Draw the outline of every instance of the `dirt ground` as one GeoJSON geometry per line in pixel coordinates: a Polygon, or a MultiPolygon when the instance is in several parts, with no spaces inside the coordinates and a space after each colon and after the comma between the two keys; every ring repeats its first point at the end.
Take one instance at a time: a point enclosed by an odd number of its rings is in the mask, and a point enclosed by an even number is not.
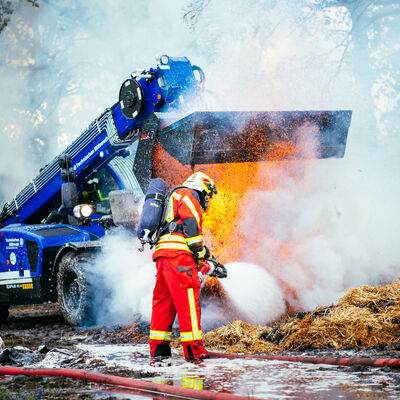
{"type": "Polygon", "coordinates": [[[46,345],[50,349],[56,347],[71,348],[77,343],[87,342],[101,344],[124,343],[134,340],[140,343],[146,342],[149,330],[149,326],[143,323],[139,326],[135,324],[132,326],[116,326],[109,328],[99,327],[77,327],[67,324],[64,320],[60,309],[57,303],[23,306],[15,306],[10,308],[10,315],[6,322],[0,326],[0,335],[5,343],[5,347],[18,346],[25,346],[32,349],[37,348],[42,345],[46,345]]]}
{"type": "MultiPolygon", "coordinates": [[[[57,303],[31,306],[15,306],[10,309],[10,315],[6,323],[0,326],[0,336],[4,342],[5,348],[14,348],[18,346],[23,346],[33,351],[34,355],[39,362],[49,350],[72,351],[73,357],[63,363],[60,367],[71,368],[79,368],[122,376],[128,376],[134,379],[156,376],[144,371],[135,372],[121,368],[109,367],[101,360],[92,360],[88,363],[84,353],[79,353],[75,347],[78,343],[101,344],[148,343],[149,325],[139,321],[130,326],[116,326],[108,328],[100,327],[91,327],[83,328],[70,326],[64,320],[57,303]]],[[[115,399],[132,398],[132,391],[125,397],[124,392],[116,394],[110,388],[97,384],[60,377],[55,378],[18,376],[14,377],[0,377],[0,400],[29,399],[115,399]]],[[[385,346],[380,346],[358,350],[350,355],[342,351],[333,351],[310,349],[302,353],[291,352],[285,354],[296,354],[344,357],[348,356],[382,358],[400,358],[400,342],[385,346]]],[[[2,351],[3,361],[0,356],[0,365],[9,365],[20,366],[7,359],[7,352],[2,351]]],[[[353,367],[354,370],[365,369],[369,367],[353,367]]]]}
{"type": "MultiPolygon", "coordinates": [[[[64,320],[58,304],[42,304],[44,305],[16,306],[10,308],[10,315],[6,323],[0,325],[0,336],[3,340],[5,348],[22,346],[34,351],[34,356],[39,361],[48,351],[56,348],[68,350],[75,350],[76,343],[101,344],[113,344],[133,342],[138,343],[147,343],[148,326],[144,324],[129,326],[117,326],[110,328],[83,328],[70,326],[64,320]]],[[[23,376],[9,377],[0,377],[0,400],[23,399],[97,399],[102,398],[113,399],[117,398],[109,388],[94,383],[61,377],[27,377],[23,376]]],[[[133,373],[129,370],[109,368],[100,360],[92,360],[88,366],[84,355],[77,354],[74,361],[61,366],[67,368],[81,368],[122,376],[128,376],[134,379],[139,379],[144,377],[142,373],[133,373]]],[[[8,360],[0,360],[0,365],[11,365],[18,366],[8,360]]],[[[118,393],[118,399],[124,398],[123,394],[118,393]]]]}

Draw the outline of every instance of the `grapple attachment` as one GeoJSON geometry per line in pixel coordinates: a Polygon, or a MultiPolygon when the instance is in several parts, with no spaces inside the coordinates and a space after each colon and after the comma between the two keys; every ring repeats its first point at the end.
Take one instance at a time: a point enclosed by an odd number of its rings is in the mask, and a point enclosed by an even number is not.
{"type": "Polygon", "coordinates": [[[158,132],[158,142],[169,154],[185,165],[263,161],[272,161],[337,157],[340,158],[344,156],[348,131],[351,118],[351,111],[279,111],[275,112],[195,112],[181,119],[166,126],[158,132]]]}

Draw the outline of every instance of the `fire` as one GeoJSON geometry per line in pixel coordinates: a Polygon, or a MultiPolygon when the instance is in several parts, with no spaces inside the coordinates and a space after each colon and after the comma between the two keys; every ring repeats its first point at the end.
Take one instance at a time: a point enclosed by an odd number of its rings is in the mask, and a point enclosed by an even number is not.
{"type": "MultiPolygon", "coordinates": [[[[204,215],[203,219],[204,235],[207,243],[212,243],[212,254],[223,262],[232,261],[232,257],[238,249],[238,245],[232,242],[232,234],[237,231],[238,223],[239,222],[237,217],[240,212],[240,208],[243,197],[246,191],[259,184],[255,179],[257,172],[257,163],[240,163],[196,165],[193,169],[189,166],[184,166],[171,156],[164,150],[157,145],[153,157],[153,169],[155,176],[160,177],[167,181],[171,187],[180,185],[192,173],[200,170],[210,176],[216,184],[218,191],[218,195],[214,196],[210,202],[209,210],[204,215]]],[[[237,238],[233,241],[238,242],[239,238],[237,238]]]]}
{"type": "MultiPolygon", "coordinates": [[[[192,167],[183,165],[159,146],[154,147],[153,164],[154,177],[159,177],[168,182],[170,187],[181,185],[191,173],[201,171],[209,175],[215,182],[219,193],[211,199],[209,209],[203,216],[203,235],[205,239],[205,243],[210,245],[213,256],[223,263],[238,261],[247,258],[263,267],[263,260],[252,259],[246,252],[259,245],[263,238],[253,237],[250,244],[246,242],[251,234],[252,226],[243,226],[241,219],[242,212],[246,209],[246,200],[258,191],[266,191],[275,189],[280,187],[282,174],[295,179],[300,179],[304,171],[304,164],[278,160],[288,160],[297,151],[292,143],[280,142],[270,147],[269,157],[270,161],[246,162],[196,165],[192,167]]],[[[209,279],[207,284],[211,292],[222,293],[221,288],[216,279],[209,279]]],[[[283,288],[290,298],[296,298],[296,292],[286,284],[281,282],[283,288]]],[[[283,246],[281,250],[283,256],[290,254],[290,248],[283,246]]],[[[274,271],[275,276],[279,282],[279,271],[274,271]]],[[[267,203],[262,207],[268,207],[267,203]]]]}
{"type": "MultiPolygon", "coordinates": [[[[286,174],[298,177],[302,172],[292,168],[288,162],[249,162],[218,164],[205,164],[192,167],[182,165],[159,146],[156,146],[153,157],[153,166],[154,176],[160,177],[167,181],[171,187],[180,185],[192,172],[201,171],[209,175],[215,182],[219,193],[211,199],[209,209],[203,216],[204,235],[207,243],[212,243],[212,252],[222,263],[236,261],[241,257],[240,251],[244,238],[239,228],[244,196],[256,190],[272,190],[279,186],[279,176],[276,172],[277,168],[286,170],[286,174]],[[262,170],[262,175],[258,172],[262,170]]],[[[274,153],[277,157],[279,152],[283,158],[290,150],[282,148],[278,151],[279,146],[275,146],[274,153]]]]}
{"type": "Polygon", "coordinates": [[[138,321],[139,322],[134,322],[131,326],[127,328],[123,328],[117,335],[120,340],[125,343],[131,342],[140,343],[148,343],[148,324],[138,321]]]}
{"type": "Polygon", "coordinates": [[[209,278],[206,283],[206,285],[202,288],[201,295],[207,298],[212,297],[217,297],[223,299],[226,297],[221,285],[218,279],[214,277],[209,277],[209,278]]]}

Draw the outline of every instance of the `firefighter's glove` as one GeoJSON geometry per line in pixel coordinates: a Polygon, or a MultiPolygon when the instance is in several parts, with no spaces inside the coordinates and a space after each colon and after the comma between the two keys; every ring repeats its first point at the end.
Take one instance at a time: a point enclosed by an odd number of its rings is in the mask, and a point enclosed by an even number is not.
{"type": "Polygon", "coordinates": [[[202,284],[205,279],[206,279],[206,274],[207,276],[214,271],[214,265],[209,263],[208,262],[207,260],[201,261],[203,262],[201,267],[198,266],[198,273],[199,279],[202,284]]]}
{"type": "Polygon", "coordinates": [[[214,266],[210,265],[207,260],[205,261],[204,261],[202,266],[200,267],[198,267],[198,272],[202,274],[203,275],[209,275],[213,272],[214,268],[214,266]]]}
{"type": "Polygon", "coordinates": [[[202,282],[203,284],[204,279],[205,279],[204,275],[200,272],[198,270],[198,276],[201,284],[202,282]]]}
{"type": "Polygon", "coordinates": [[[206,246],[202,246],[201,244],[195,243],[197,244],[190,245],[189,248],[192,252],[193,258],[199,268],[201,268],[204,262],[205,256],[208,251],[209,254],[209,251],[206,246]]]}
{"type": "Polygon", "coordinates": [[[203,267],[204,263],[204,259],[202,257],[201,259],[197,259],[196,262],[198,270],[201,270],[203,267]]]}
{"type": "Polygon", "coordinates": [[[209,260],[207,259],[211,258],[211,253],[208,247],[204,245],[203,247],[205,251],[204,257],[202,257],[206,260],[209,260]]]}

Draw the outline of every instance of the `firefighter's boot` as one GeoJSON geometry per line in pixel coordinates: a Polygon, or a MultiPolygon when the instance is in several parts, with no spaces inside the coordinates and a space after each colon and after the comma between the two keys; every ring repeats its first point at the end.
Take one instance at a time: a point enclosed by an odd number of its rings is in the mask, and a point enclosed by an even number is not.
{"type": "Polygon", "coordinates": [[[155,360],[163,360],[171,357],[171,350],[169,342],[164,342],[158,343],[150,342],[150,351],[151,357],[155,360]]]}
{"type": "Polygon", "coordinates": [[[202,340],[198,340],[196,341],[191,341],[183,344],[184,355],[186,360],[191,362],[205,359],[210,358],[206,349],[204,348],[202,340]]]}

